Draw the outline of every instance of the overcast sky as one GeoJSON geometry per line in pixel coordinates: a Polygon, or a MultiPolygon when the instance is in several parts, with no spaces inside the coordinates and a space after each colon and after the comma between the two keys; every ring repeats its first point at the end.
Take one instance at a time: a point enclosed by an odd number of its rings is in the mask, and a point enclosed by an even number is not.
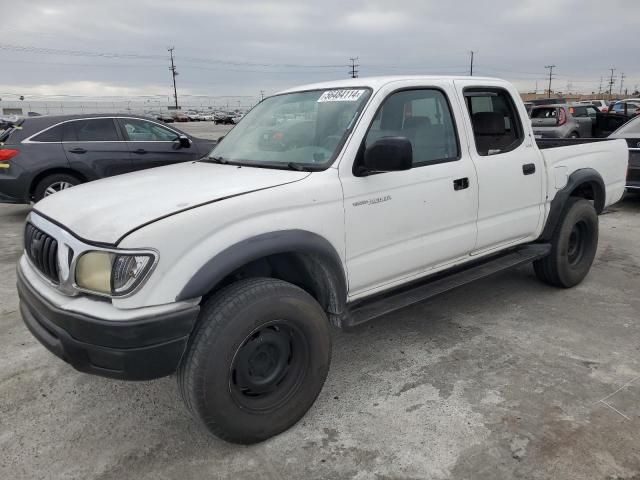
{"type": "Polygon", "coordinates": [[[640,0],[415,0],[219,1],[173,0],[23,1],[0,0],[3,21],[0,30],[0,97],[66,95],[106,97],[118,95],[171,95],[171,81],[167,46],[175,46],[179,94],[258,97],[262,89],[268,94],[294,85],[347,77],[349,57],[358,57],[360,76],[412,73],[439,74],[468,74],[470,49],[476,51],[474,74],[496,76],[513,80],[522,91],[546,88],[545,65],[555,64],[554,89],[588,92],[598,91],[601,75],[606,89],[610,67],[615,67],[616,84],[613,91],[619,91],[621,73],[626,74],[624,84],[631,91],[640,84],[640,0]]]}

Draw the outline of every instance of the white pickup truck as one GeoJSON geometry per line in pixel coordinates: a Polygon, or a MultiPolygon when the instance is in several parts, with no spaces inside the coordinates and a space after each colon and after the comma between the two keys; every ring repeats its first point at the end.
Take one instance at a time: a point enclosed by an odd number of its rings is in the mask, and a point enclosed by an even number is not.
{"type": "Polygon", "coordinates": [[[331,358],[330,324],[339,327],[355,325],[505,269],[531,261],[540,280],[559,287],[574,287],[587,275],[597,249],[599,212],[623,196],[628,154],[624,139],[539,150],[526,111],[514,86],[496,78],[403,76],[357,79],[317,84],[288,90],[263,100],[202,160],[97,181],[50,196],[35,205],[25,226],[25,251],[18,265],[18,288],[24,322],[43,345],[80,371],[119,379],[144,380],[177,373],[179,387],[188,409],[213,433],[231,442],[259,442],[292,426],[313,404],[325,381],[331,358]]]}

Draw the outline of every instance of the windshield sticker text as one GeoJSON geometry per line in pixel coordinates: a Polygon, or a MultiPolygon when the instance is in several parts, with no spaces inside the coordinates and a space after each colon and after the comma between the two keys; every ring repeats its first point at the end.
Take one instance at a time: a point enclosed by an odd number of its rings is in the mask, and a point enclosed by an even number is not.
{"type": "Polygon", "coordinates": [[[318,103],[325,102],[353,102],[358,100],[365,90],[361,89],[358,90],[341,89],[337,90],[330,90],[326,91],[321,95],[317,101],[318,103]]]}

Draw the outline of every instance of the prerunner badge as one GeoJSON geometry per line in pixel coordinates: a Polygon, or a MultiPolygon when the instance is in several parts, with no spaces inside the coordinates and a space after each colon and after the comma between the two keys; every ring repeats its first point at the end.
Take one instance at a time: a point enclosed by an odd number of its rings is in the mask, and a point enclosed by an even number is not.
{"type": "Polygon", "coordinates": [[[366,91],[362,89],[356,90],[338,89],[340,90],[330,90],[326,91],[321,95],[317,101],[318,103],[323,102],[350,102],[357,101],[362,94],[366,91]]]}

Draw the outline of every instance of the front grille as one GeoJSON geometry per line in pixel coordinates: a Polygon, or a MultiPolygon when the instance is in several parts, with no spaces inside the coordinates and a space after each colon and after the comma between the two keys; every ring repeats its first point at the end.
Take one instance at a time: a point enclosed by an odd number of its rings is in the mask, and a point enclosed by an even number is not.
{"type": "Polygon", "coordinates": [[[25,229],[24,242],[26,254],[32,262],[48,279],[57,284],[59,281],[57,255],[58,243],[54,238],[37,228],[30,223],[27,223],[25,229]]]}

